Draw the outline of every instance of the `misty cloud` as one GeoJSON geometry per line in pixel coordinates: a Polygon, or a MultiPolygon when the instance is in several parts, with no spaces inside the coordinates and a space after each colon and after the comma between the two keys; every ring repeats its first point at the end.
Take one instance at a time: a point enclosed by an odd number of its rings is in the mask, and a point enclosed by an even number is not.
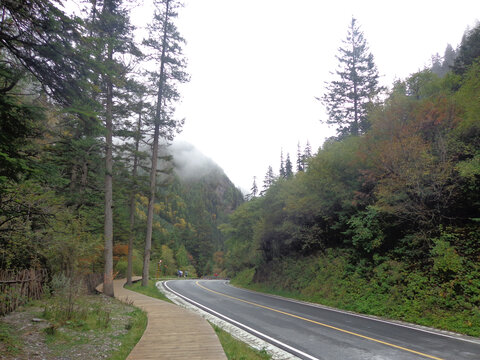
{"type": "Polygon", "coordinates": [[[169,152],[173,154],[174,170],[181,179],[186,181],[199,179],[208,175],[217,174],[224,174],[223,170],[211,159],[206,156],[197,149],[191,144],[184,141],[175,140],[169,147],[169,152]]]}

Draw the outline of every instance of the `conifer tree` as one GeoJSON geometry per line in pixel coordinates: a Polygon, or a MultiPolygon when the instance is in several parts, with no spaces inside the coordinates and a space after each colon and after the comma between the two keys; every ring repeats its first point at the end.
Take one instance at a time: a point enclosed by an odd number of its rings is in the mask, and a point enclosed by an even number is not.
{"type": "Polygon", "coordinates": [[[337,126],[337,134],[340,138],[349,135],[357,136],[363,133],[368,129],[369,125],[367,118],[367,109],[373,104],[382,88],[378,84],[378,72],[375,64],[373,55],[370,53],[364,36],[356,22],[356,18],[352,18],[346,38],[343,42],[343,46],[338,49],[339,54],[336,57],[339,62],[336,72],[337,79],[330,82],[326,88],[326,92],[321,99],[326,108],[329,117],[326,123],[337,126]]]}
{"type": "Polygon", "coordinates": [[[300,142],[298,142],[297,147],[297,153],[296,168],[297,172],[303,172],[304,170],[304,156],[302,153],[300,145],[300,142]]]}
{"type": "Polygon", "coordinates": [[[450,70],[454,64],[456,56],[457,56],[456,52],[451,45],[452,44],[447,44],[446,48],[444,52],[443,61],[442,66],[445,71],[446,72],[450,70]]]}
{"type": "Polygon", "coordinates": [[[133,157],[133,161],[131,171],[131,185],[129,197],[129,236],[127,262],[127,272],[126,276],[128,285],[132,284],[133,266],[133,246],[135,235],[135,220],[136,202],[135,198],[139,190],[138,169],[144,154],[140,152],[140,143],[144,137],[143,125],[144,121],[144,113],[146,110],[147,104],[143,101],[146,94],[146,88],[139,84],[134,84],[134,88],[132,92],[133,106],[133,112],[137,117],[137,121],[134,129],[132,129],[133,135],[133,147],[131,150],[133,157]]]}
{"type": "Polygon", "coordinates": [[[258,192],[258,187],[256,183],[256,175],[255,177],[254,175],[253,182],[251,190],[251,197],[254,198],[255,198],[258,192]]]}
{"type": "Polygon", "coordinates": [[[290,156],[288,152],[287,154],[287,158],[285,162],[285,177],[288,178],[289,178],[293,176],[293,165],[290,159],[290,156]]]}
{"type": "Polygon", "coordinates": [[[480,23],[476,23],[478,24],[472,29],[467,29],[463,36],[454,61],[453,69],[455,73],[459,74],[463,74],[467,71],[469,67],[474,61],[480,57],[480,23]]]}
{"type": "Polygon", "coordinates": [[[100,4],[92,2],[92,15],[90,25],[94,53],[97,61],[96,69],[100,78],[92,80],[100,85],[101,92],[98,97],[104,108],[99,112],[105,127],[105,156],[104,209],[104,239],[105,243],[104,252],[105,262],[103,291],[106,295],[113,296],[113,162],[113,142],[114,124],[115,112],[114,106],[115,88],[124,83],[125,77],[128,72],[128,66],[119,58],[124,54],[140,55],[133,41],[133,35],[128,13],[122,6],[122,0],[105,0],[100,4]],[[101,5],[101,9],[96,8],[101,5]]]}
{"type": "Polygon", "coordinates": [[[432,56],[432,62],[431,71],[436,74],[440,77],[444,77],[452,68],[454,64],[456,56],[456,52],[450,44],[448,43],[442,58],[438,53],[432,56]]]}
{"type": "Polygon", "coordinates": [[[172,139],[175,131],[180,128],[184,121],[175,121],[173,117],[175,109],[173,105],[180,97],[175,84],[188,81],[188,76],[184,70],[186,65],[181,46],[185,41],[180,35],[173,21],[178,15],[176,11],[181,5],[175,0],[156,0],[154,18],[152,23],[149,27],[149,38],[143,42],[153,51],[151,55],[159,68],[159,71],[149,73],[157,88],[156,97],[156,107],[153,122],[154,129],[151,162],[149,197],[147,215],[147,224],[144,255],[142,285],[147,287],[152,239],[153,217],[157,179],[157,173],[159,150],[159,140],[160,136],[168,140],[172,139]]]}
{"type": "Polygon", "coordinates": [[[264,195],[266,192],[268,190],[275,180],[275,175],[274,175],[272,166],[269,166],[266,174],[264,180],[263,184],[263,188],[261,192],[260,191],[260,195],[264,195]]]}
{"type": "Polygon", "coordinates": [[[280,161],[280,165],[279,174],[280,178],[285,178],[286,176],[285,162],[283,156],[283,149],[281,150],[280,161]]]}
{"type": "Polygon", "coordinates": [[[11,56],[17,60],[11,62],[12,58],[2,62],[1,68],[7,64],[15,64],[24,69],[36,78],[43,89],[55,102],[64,106],[72,107],[85,92],[85,83],[80,82],[84,76],[84,71],[88,56],[82,49],[81,45],[83,41],[83,27],[79,18],[67,16],[58,5],[61,5],[59,1],[41,0],[34,1],[1,1],[0,8],[2,19],[0,23],[0,52],[5,55],[11,56]]]}
{"type": "Polygon", "coordinates": [[[310,144],[308,140],[307,141],[306,146],[304,150],[304,157],[307,159],[312,157],[312,149],[310,144]]]}

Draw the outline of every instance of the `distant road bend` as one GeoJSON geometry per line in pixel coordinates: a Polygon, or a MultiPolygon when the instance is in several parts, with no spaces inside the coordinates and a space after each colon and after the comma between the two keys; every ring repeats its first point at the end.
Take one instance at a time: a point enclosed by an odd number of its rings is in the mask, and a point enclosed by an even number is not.
{"type": "Polygon", "coordinates": [[[233,287],[223,280],[171,280],[163,283],[168,290],[197,306],[245,330],[302,359],[337,360],[410,360],[417,359],[454,360],[480,360],[480,339],[455,336],[363,316],[325,308],[321,306],[254,292],[233,287]]]}

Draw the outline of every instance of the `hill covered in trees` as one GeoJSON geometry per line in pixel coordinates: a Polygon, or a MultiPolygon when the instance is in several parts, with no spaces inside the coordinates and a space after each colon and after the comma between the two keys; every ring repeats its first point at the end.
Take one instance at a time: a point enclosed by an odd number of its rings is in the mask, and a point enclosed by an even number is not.
{"type": "MultiPolygon", "coordinates": [[[[50,173],[38,173],[42,178],[33,177],[12,184],[4,183],[2,188],[1,217],[1,249],[0,264],[3,269],[24,269],[33,265],[49,268],[53,273],[62,272],[72,275],[80,273],[102,272],[103,258],[101,211],[102,194],[100,190],[102,179],[96,172],[102,173],[102,164],[98,155],[97,162],[90,162],[95,172],[88,175],[84,188],[78,189],[71,184],[71,174],[62,176],[62,168],[60,158],[70,154],[56,154],[45,143],[44,136],[31,141],[30,146],[37,151],[36,166],[48,166],[50,173]]],[[[160,166],[163,172],[159,179],[157,200],[154,209],[152,260],[151,273],[155,273],[158,260],[162,259],[163,264],[161,270],[163,275],[174,275],[177,269],[188,269],[192,275],[210,274],[218,270],[224,239],[218,228],[232,211],[243,202],[243,196],[218,166],[188,143],[176,143],[161,150],[160,166]]],[[[128,172],[129,163],[117,161],[115,170],[118,180],[114,191],[115,209],[114,266],[118,277],[126,274],[128,242],[130,234],[130,194],[128,172]]],[[[133,231],[134,237],[134,272],[139,275],[142,271],[142,257],[148,201],[147,192],[147,172],[140,170],[134,200],[135,227],[133,231]]],[[[55,141],[46,129],[44,135],[55,141]]]]}
{"type": "MultiPolygon", "coordinates": [[[[480,128],[480,47],[478,26],[466,34],[448,71],[438,75],[431,69],[426,69],[395,83],[384,99],[376,101],[369,93],[351,93],[346,104],[333,104],[340,99],[335,94],[349,84],[335,84],[326,90],[331,92],[324,99],[332,113],[331,122],[340,121],[337,137],[330,139],[308,160],[305,169],[290,176],[278,176],[262,196],[253,198],[239,207],[221,229],[226,237],[226,273],[236,278],[237,283],[259,289],[265,289],[351,310],[396,318],[463,332],[478,336],[480,332],[480,128]]],[[[349,74],[351,83],[364,80],[350,71],[343,71],[349,74]]],[[[355,65],[353,61],[344,61],[346,67],[355,65]]],[[[350,34],[356,32],[353,20],[350,34]]],[[[371,59],[365,51],[365,60],[371,59]]],[[[373,66],[364,66],[365,72],[373,66]]]]}
{"type": "Polygon", "coordinates": [[[361,32],[353,18],[345,46],[340,49],[337,79],[330,83],[322,101],[338,134],[317,151],[299,160],[296,175],[289,156],[277,179],[269,168],[265,187],[243,204],[241,195],[219,168],[184,145],[166,146],[181,129],[184,120],[175,118],[175,104],[181,98],[176,86],[189,80],[182,48],[184,41],[175,26],[179,1],[157,0],[149,35],[142,43],[134,41],[127,3],[119,0],[88,1],[79,15],[66,15],[58,1],[40,0],[31,2],[6,1],[0,4],[3,13],[0,37],[0,269],[46,268],[53,274],[104,273],[104,281],[111,283],[114,273],[129,274],[128,257],[136,273],[153,274],[160,259],[162,274],[173,274],[178,267],[199,275],[221,271],[245,284],[270,287],[328,304],[442,327],[480,335],[480,225],[480,26],[466,32],[459,49],[448,48],[443,58],[436,56],[431,67],[395,83],[387,94],[378,84],[378,71],[361,32]]]}
{"type": "MultiPolygon", "coordinates": [[[[154,236],[156,247],[152,253],[152,259],[162,259],[163,266],[162,270],[164,274],[174,274],[177,268],[184,269],[190,269],[190,274],[207,275],[221,270],[224,238],[217,227],[226,221],[228,216],[243,202],[243,195],[233,184],[218,165],[202,154],[190,144],[180,142],[167,149],[167,153],[172,156],[173,172],[169,177],[165,179],[164,184],[159,190],[155,212],[154,236]],[[169,254],[173,255],[173,260],[169,254]]],[[[145,218],[140,203],[139,213],[141,218],[145,218]]],[[[147,198],[140,199],[145,207],[147,198]]],[[[140,229],[145,226],[140,223],[140,229]]]]}
{"type": "Polygon", "coordinates": [[[112,277],[131,273],[127,258],[138,275],[144,268],[145,278],[156,270],[158,260],[163,259],[163,274],[174,274],[177,267],[188,268],[192,274],[212,273],[216,261],[221,263],[222,236],[217,227],[242,200],[242,196],[218,166],[203,158],[189,145],[167,147],[182,128],[184,120],[175,118],[175,104],[181,98],[176,86],[189,80],[181,47],[184,42],[175,25],[179,3],[173,0],[157,1],[147,37],[142,42],[136,41],[129,17],[130,5],[120,0],[85,2],[76,14],[69,14],[59,1],[40,0],[32,2],[2,2],[2,30],[0,34],[0,270],[47,268],[51,274],[104,273],[105,293],[113,296],[112,277]]]}

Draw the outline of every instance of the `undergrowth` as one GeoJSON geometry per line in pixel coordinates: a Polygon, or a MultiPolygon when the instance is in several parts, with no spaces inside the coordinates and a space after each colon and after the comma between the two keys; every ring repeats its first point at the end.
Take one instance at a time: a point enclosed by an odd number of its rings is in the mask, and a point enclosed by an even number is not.
{"type": "Polygon", "coordinates": [[[7,356],[12,356],[16,355],[20,352],[21,348],[21,343],[18,339],[18,335],[17,331],[7,324],[0,321],[0,354],[3,354],[7,356]]]}
{"type": "Polygon", "coordinates": [[[268,360],[272,357],[264,350],[257,350],[238,340],[234,338],[227,332],[215,325],[211,324],[215,331],[229,360],[268,360]]]}
{"type": "Polygon", "coordinates": [[[27,315],[15,317],[28,319],[29,326],[25,330],[25,325],[20,322],[13,324],[0,322],[0,359],[30,358],[32,349],[26,345],[34,332],[37,337],[35,348],[47,357],[78,359],[90,359],[107,358],[115,360],[121,360],[125,359],[144,333],[147,323],[147,317],[145,312],[128,304],[103,295],[87,295],[81,283],[61,275],[56,275],[45,290],[45,296],[39,300],[32,301],[16,311],[23,312],[27,315]],[[32,326],[31,318],[41,318],[36,325],[32,326]]]}
{"type": "MultiPolygon", "coordinates": [[[[472,336],[480,336],[480,308],[474,304],[479,301],[479,295],[474,292],[463,291],[464,295],[458,295],[459,289],[466,288],[463,280],[453,278],[443,281],[417,270],[411,270],[406,264],[391,260],[384,259],[375,266],[360,264],[355,267],[351,265],[346,254],[333,251],[321,256],[304,258],[285,258],[279,261],[272,261],[262,268],[244,270],[232,279],[232,284],[250,289],[325,305],[356,312],[390,318],[465,334],[472,336]]],[[[472,284],[471,289],[475,288],[472,284]]]]}

